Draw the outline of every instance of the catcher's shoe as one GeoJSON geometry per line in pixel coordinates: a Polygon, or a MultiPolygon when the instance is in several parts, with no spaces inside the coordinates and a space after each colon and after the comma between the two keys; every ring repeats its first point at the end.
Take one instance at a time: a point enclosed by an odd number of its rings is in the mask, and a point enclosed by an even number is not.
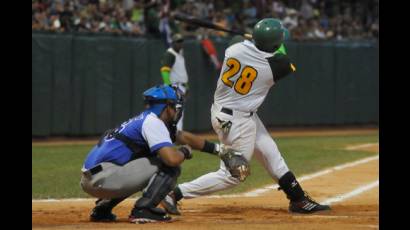
{"type": "Polygon", "coordinates": [[[173,219],[171,217],[167,215],[165,211],[159,208],[150,208],[138,209],[134,208],[131,212],[131,213],[129,217],[129,221],[132,223],[141,224],[148,223],[165,222],[169,222],[173,219]]]}
{"type": "Polygon", "coordinates": [[[92,212],[90,216],[90,221],[97,222],[111,222],[116,221],[116,216],[112,213],[112,209],[119,203],[125,199],[125,198],[102,199],[100,197],[95,203],[96,205],[92,212]]]}
{"type": "Polygon", "coordinates": [[[317,211],[321,211],[330,210],[331,209],[329,205],[322,205],[313,200],[309,195],[305,193],[305,195],[303,199],[299,201],[291,201],[289,205],[289,210],[290,212],[307,214],[317,212],[317,211]]]}
{"type": "Polygon", "coordinates": [[[165,209],[167,213],[174,215],[181,215],[180,211],[178,209],[178,203],[176,200],[174,195],[173,194],[169,194],[161,201],[160,205],[165,209]]]}
{"type": "Polygon", "coordinates": [[[95,207],[92,211],[92,212],[90,216],[90,221],[95,222],[112,222],[116,221],[116,215],[112,214],[111,210],[104,209],[98,208],[100,207],[95,207]]]}

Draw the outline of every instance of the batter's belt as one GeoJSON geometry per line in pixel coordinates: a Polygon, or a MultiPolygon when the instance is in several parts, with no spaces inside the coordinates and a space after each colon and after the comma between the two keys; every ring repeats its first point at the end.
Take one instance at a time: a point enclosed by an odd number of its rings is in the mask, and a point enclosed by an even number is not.
{"type": "Polygon", "coordinates": [[[215,103],[213,104],[217,109],[217,110],[221,112],[232,116],[249,117],[253,116],[254,112],[244,112],[236,110],[231,109],[226,107],[224,107],[215,103]]]}

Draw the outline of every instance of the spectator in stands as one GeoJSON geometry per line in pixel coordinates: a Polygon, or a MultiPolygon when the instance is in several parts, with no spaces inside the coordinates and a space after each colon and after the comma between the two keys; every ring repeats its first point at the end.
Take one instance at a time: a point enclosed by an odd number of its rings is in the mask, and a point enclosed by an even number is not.
{"type": "Polygon", "coordinates": [[[378,17],[375,21],[375,22],[372,23],[370,27],[371,35],[374,38],[378,38],[379,34],[379,24],[378,20],[379,22],[378,17]]]}
{"type": "Polygon", "coordinates": [[[273,1],[272,4],[272,17],[282,19],[286,16],[286,9],[285,5],[282,0],[278,0],[280,1],[273,1]]]}
{"type": "Polygon", "coordinates": [[[131,11],[131,21],[134,23],[138,23],[140,26],[143,22],[143,12],[142,3],[140,1],[136,1],[134,5],[132,10],[131,11]]]}
{"type": "Polygon", "coordinates": [[[35,12],[32,18],[32,30],[45,30],[44,21],[42,20],[43,16],[44,15],[40,12],[35,12]]]}
{"type": "Polygon", "coordinates": [[[50,30],[53,31],[57,32],[62,31],[61,24],[59,17],[59,15],[57,14],[52,14],[50,18],[50,30]]]}
{"type": "Polygon", "coordinates": [[[256,17],[257,13],[257,10],[255,4],[249,0],[245,0],[244,3],[243,8],[243,12],[242,12],[245,16],[245,25],[249,26],[250,27],[255,24],[258,20],[256,17]]]}
{"type": "Polygon", "coordinates": [[[159,30],[164,41],[165,41],[166,47],[170,47],[172,42],[172,31],[170,23],[170,7],[170,0],[162,0],[160,1],[161,7],[160,5],[159,20],[159,30]]]}
{"type": "Polygon", "coordinates": [[[299,20],[298,25],[297,27],[293,28],[294,29],[290,31],[291,35],[291,38],[296,41],[302,41],[305,39],[306,29],[307,31],[306,21],[304,19],[300,19],[302,20],[299,20]]]}
{"type": "MultiPolygon", "coordinates": [[[[238,1],[226,0],[170,0],[169,12],[165,14],[163,8],[161,14],[161,4],[163,0],[32,0],[32,30],[41,30],[59,32],[95,32],[118,33],[125,35],[151,35],[160,38],[159,24],[160,18],[164,21],[164,15],[171,15],[176,12],[208,20],[235,30],[250,31],[255,21],[263,17],[273,17],[281,19],[285,25],[291,31],[293,40],[326,39],[346,40],[353,39],[378,39],[378,0],[357,1],[339,0],[297,0],[293,1],[273,0],[242,0],[238,1]]],[[[168,20],[172,32],[181,32],[188,36],[197,37],[198,27],[179,22],[177,27],[171,16],[168,20]]],[[[213,31],[212,35],[217,37],[226,36],[227,33],[213,31]]]]}
{"type": "Polygon", "coordinates": [[[298,12],[294,9],[289,9],[287,15],[284,19],[283,21],[283,25],[290,31],[291,31],[297,27],[298,25],[298,12]]]}
{"type": "Polygon", "coordinates": [[[73,31],[73,9],[74,11],[72,4],[71,6],[70,2],[65,2],[64,4],[64,8],[60,8],[59,13],[60,20],[61,22],[61,26],[63,29],[63,30],[68,32],[73,31]]]}
{"type": "Polygon", "coordinates": [[[309,4],[308,0],[303,0],[302,3],[300,10],[300,12],[301,16],[305,19],[310,19],[314,16],[313,12],[313,8],[311,4],[309,4]]]}
{"type": "Polygon", "coordinates": [[[159,24],[160,16],[159,14],[161,5],[156,1],[154,0],[152,1],[146,1],[146,2],[144,10],[144,16],[146,32],[153,35],[157,37],[160,37],[159,24]]]}
{"type": "MultiPolygon", "coordinates": [[[[216,12],[215,15],[214,20],[213,22],[217,25],[221,26],[225,28],[229,28],[228,26],[228,22],[225,16],[222,12],[216,12]]],[[[228,34],[226,32],[220,31],[215,31],[214,34],[215,35],[222,37],[226,37],[228,34]]]]}
{"type": "Polygon", "coordinates": [[[326,37],[325,31],[324,31],[323,27],[322,27],[317,19],[313,19],[312,21],[313,29],[313,38],[316,40],[324,40],[326,37]]]}

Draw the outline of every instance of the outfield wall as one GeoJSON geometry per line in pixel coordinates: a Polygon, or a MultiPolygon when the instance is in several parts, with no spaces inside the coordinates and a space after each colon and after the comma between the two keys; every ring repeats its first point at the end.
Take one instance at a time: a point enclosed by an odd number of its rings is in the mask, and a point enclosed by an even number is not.
{"type": "MultiPolygon", "coordinates": [[[[142,91],[161,82],[160,69],[160,59],[166,48],[162,41],[142,38],[132,38],[104,35],[76,35],[32,33],[32,136],[66,135],[70,136],[96,135],[132,116],[142,109],[142,91]]],[[[363,42],[359,43],[297,43],[291,42],[287,45],[289,54],[296,64],[297,72],[282,81],[272,89],[258,113],[267,126],[321,125],[379,124],[379,94],[378,43],[363,42]]],[[[190,77],[190,95],[187,105],[185,119],[186,130],[197,131],[206,131],[211,129],[209,112],[218,75],[197,40],[185,40],[184,49],[188,73],[190,77]]],[[[219,57],[221,61],[228,41],[216,41],[219,57]]]]}

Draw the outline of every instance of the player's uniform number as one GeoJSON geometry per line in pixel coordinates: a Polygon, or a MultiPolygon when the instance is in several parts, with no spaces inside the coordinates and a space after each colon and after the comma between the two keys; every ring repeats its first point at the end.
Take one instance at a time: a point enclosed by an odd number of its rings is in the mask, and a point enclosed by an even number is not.
{"type": "Polygon", "coordinates": [[[257,78],[257,70],[250,66],[245,66],[242,71],[241,70],[240,77],[234,82],[229,79],[234,76],[239,72],[241,68],[241,64],[237,59],[233,58],[229,58],[226,62],[227,67],[228,65],[228,70],[224,72],[221,79],[225,85],[231,88],[234,87],[235,91],[240,94],[244,95],[248,93],[249,93],[250,90],[252,86],[253,81],[257,78]]]}

